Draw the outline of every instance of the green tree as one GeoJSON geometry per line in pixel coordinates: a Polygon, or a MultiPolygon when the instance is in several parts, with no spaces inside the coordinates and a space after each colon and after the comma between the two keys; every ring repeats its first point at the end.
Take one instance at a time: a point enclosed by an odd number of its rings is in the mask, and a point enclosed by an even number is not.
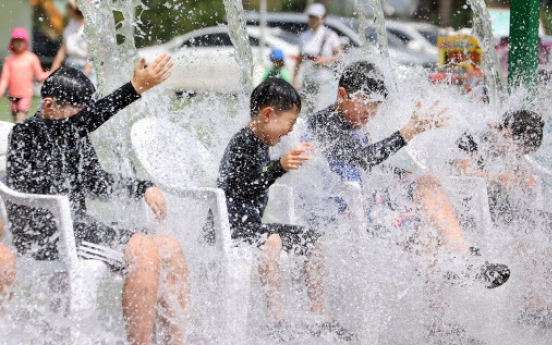
{"type": "Polygon", "coordinates": [[[138,47],[153,45],[166,42],[175,37],[199,28],[216,25],[225,21],[225,10],[222,0],[143,0],[145,7],[136,15],[139,20],[136,36],[136,46],[138,47]]]}

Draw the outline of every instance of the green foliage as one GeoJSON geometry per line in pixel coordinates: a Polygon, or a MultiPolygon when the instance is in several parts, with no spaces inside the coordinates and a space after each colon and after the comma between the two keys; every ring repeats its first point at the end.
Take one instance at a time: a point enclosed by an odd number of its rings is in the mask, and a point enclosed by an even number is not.
{"type": "Polygon", "coordinates": [[[222,0],[144,0],[145,8],[137,15],[140,21],[136,35],[136,44],[137,48],[166,42],[175,37],[196,29],[203,27],[216,25],[225,21],[225,10],[222,0]]]}
{"type": "MultiPolygon", "coordinates": [[[[225,22],[225,11],[223,0],[143,0],[145,8],[137,14],[138,19],[140,20],[136,34],[136,44],[137,48],[153,45],[166,42],[175,37],[199,28],[216,25],[225,22]]],[[[267,0],[267,7],[269,11],[298,12],[303,12],[308,0],[267,0]]],[[[259,0],[244,0],[243,5],[245,10],[259,10],[259,0]]]]}
{"type": "MultiPolygon", "coordinates": [[[[303,12],[306,6],[307,0],[266,0],[267,4],[267,10],[270,12],[303,12]]],[[[260,5],[260,0],[243,0],[243,6],[245,10],[250,10],[259,11],[260,5]]]]}

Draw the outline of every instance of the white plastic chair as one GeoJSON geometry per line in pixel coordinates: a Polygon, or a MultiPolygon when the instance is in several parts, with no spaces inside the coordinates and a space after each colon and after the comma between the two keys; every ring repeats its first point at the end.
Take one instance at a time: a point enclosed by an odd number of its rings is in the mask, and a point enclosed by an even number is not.
{"type": "Polygon", "coordinates": [[[150,176],[151,180],[155,182],[161,182],[167,186],[188,188],[192,186],[214,186],[218,166],[218,162],[214,162],[207,149],[196,140],[191,133],[168,121],[154,118],[145,118],[135,123],[131,130],[131,140],[134,152],[142,166],[150,176]]]}
{"type": "Polygon", "coordinates": [[[1,121],[0,122],[0,172],[4,172],[6,169],[6,157],[8,145],[8,142],[9,134],[14,125],[15,124],[7,122],[1,121]]]}
{"type": "MultiPolygon", "coordinates": [[[[218,253],[220,272],[218,284],[222,287],[220,294],[223,305],[224,315],[220,315],[219,326],[228,337],[219,341],[229,344],[239,344],[248,343],[247,334],[247,325],[248,315],[251,308],[252,287],[254,272],[256,251],[249,245],[238,246],[232,241],[225,196],[221,189],[204,187],[214,185],[218,162],[214,162],[209,153],[189,132],[167,121],[153,118],[145,118],[134,124],[131,131],[131,140],[135,154],[145,171],[161,190],[172,196],[182,199],[187,199],[196,204],[204,204],[205,218],[209,209],[212,211],[215,234],[215,243],[218,253]]],[[[285,200],[272,205],[268,212],[279,221],[289,223],[293,221],[294,217],[291,188],[287,186],[276,186],[269,191],[273,200],[285,200]]],[[[202,282],[192,282],[197,285],[202,282]]]]}
{"type": "Polygon", "coordinates": [[[552,170],[544,166],[537,161],[532,157],[528,155],[524,155],[524,161],[525,165],[529,170],[537,179],[538,183],[534,202],[534,206],[538,207],[540,210],[547,211],[549,210],[548,201],[552,196],[552,170]]]}
{"type": "MultiPolygon", "coordinates": [[[[67,274],[68,291],[65,295],[68,299],[69,314],[75,321],[86,315],[88,311],[93,311],[96,307],[98,286],[103,277],[107,275],[108,271],[107,267],[103,262],[95,260],[84,260],[77,257],[69,199],[65,196],[58,196],[27,194],[16,192],[0,181],[0,216],[4,231],[3,243],[10,247],[17,253],[12,243],[11,224],[8,217],[8,210],[6,203],[11,203],[31,207],[47,209],[52,213],[59,231],[59,238],[58,247],[60,259],[51,261],[40,261],[24,256],[16,258],[17,276],[23,276],[50,275],[60,273],[67,274]]],[[[71,329],[71,342],[76,343],[82,333],[76,326],[71,329]]]]}

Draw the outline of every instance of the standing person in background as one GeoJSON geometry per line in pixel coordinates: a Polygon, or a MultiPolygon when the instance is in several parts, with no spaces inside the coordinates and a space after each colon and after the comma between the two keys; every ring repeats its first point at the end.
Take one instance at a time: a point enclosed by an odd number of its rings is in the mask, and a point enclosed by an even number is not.
{"type": "Polygon", "coordinates": [[[310,5],[306,13],[309,17],[309,29],[300,36],[300,48],[301,52],[300,57],[296,65],[292,83],[295,88],[299,88],[297,78],[300,68],[304,63],[303,72],[303,97],[306,101],[309,114],[330,104],[335,98],[335,90],[330,89],[331,83],[336,79],[331,69],[331,65],[340,59],[342,50],[338,35],[334,31],[323,25],[326,17],[326,9],[324,5],[319,3],[315,3],[310,5]]]}
{"type": "Polygon", "coordinates": [[[273,48],[270,55],[270,59],[272,63],[272,67],[265,69],[261,82],[265,81],[268,77],[275,77],[284,79],[285,81],[289,83],[291,82],[291,78],[290,74],[286,68],[285,69],[285,65],[284,58],[285,58],[284,53],[281,49],[277,48],[273,48]]]}
{"type": "Polygon", "coordinates": [[[74,68],[82,72],[97,86],[97,81],[96,72],[88,60],[90,53],[90,45],[84,36],[84,16],[77,6],[77,0],[69,0],[67,4],[67,13],[70,19],[68,24],[63,33],[63,42],[61,47],[55,57],[52,66],[52,71],[54,71],[63,65],[74,68]]]}
{"type": "Polygon", "coordinates": [[[0,80],[0,100],[8,88],[14,122],[16,123],[24,120],[32,102],[33,91],[34,87],[33,80],[33,74],[38,81],[42,82],[48,77],[49,73],[43,71],[38,58],[36,54],[28,51],[29,41],[27,31],[23,28],[15,28],[12,33],[10,43],[10,51],[13,53],[7,57],[4,63],[0,80]]]}

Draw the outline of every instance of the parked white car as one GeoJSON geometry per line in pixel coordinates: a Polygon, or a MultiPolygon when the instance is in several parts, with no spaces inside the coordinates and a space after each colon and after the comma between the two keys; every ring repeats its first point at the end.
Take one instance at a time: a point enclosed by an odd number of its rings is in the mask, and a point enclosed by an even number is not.
{"type": "MultiPolygon", "coordinates": [[[[167,43],[156,46],[138,49],[138,54],[142,57],[146,57],[147,61],[151,61],[161,53],[167,53],[172,56],[174,64],[171,70],[171,75],[166,83],[177,90],[186,91],[212,91],[226,93],[236,93],[240,91],[240,84],[241,72],[235,57],[235,48],[232,43],[229,34],[228,26],[218,26],[200,29],[177,37],[167,43]]],[[[253,74],[253,81],[255,85],[259,83],[265,68],[271,65],[269,57],[272,48],[281,48],[285,55],[285,65],[291,74],[298,59],[299,48],[271,34],[271,30],[267,28],[265,36],[265,46],[261,52],[260,41],[260,27],[247,27],[247,32],[252,50],[254,67],[253,74]]]]}
{"type": "MultiPolygon", "coordinates": [[[[437,57],[438,53],[438,49],[437,46],[427,39],[415,26],[410,23],[400,21],[386,20],[386,27],[388,32],[394,35],[400,39],[406,46],[409,49],[421,52],[437,57]]],[[[419,23],[417,27],[422,27],[419,23]]]]}
{"type": "Polygon", "coordinates": [[[403,41],[408,48],[424,52],[431,55],[438,54],[437,42],[438,36],[449,36],[452,32],[452,28],[443,28],[424,21],[408,21],[386,20],[387,31],[393,34],[403,41]]]}

